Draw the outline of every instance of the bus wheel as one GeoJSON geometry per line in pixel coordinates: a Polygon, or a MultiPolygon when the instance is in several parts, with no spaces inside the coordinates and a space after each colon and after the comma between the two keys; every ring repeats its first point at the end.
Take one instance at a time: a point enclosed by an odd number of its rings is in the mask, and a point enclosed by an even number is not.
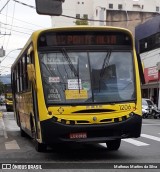
{"type": "Polygon", "coordinates": [[[47,145],[42,143],[39,143],[35,138],[35,148],[37,152],[45,152],[47,148],[47,145]]]}
{"type": "Polygon", "coordinates": [[[109,150],[118,150],[120,146],[121,142],[121,139],[116,139],[118,140],[111,140],[106,142],[107,148],[109,150]]]}

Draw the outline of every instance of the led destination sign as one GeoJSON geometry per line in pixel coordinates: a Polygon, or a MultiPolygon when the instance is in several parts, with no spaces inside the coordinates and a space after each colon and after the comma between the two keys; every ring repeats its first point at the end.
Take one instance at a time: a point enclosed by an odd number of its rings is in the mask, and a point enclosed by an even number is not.
{"type": "MultiPolygon", "coordinates": [[[[59,45],[88,45],[104,45],[108,44],[115,45],[117,41],[117,37],[114,35],[64,35],[66,36],[62,35],[55,35],[57,36],[52,36],[52,42],[55,46],[56,44],[59,45]]],[[[48,40],[50,39],[49,37],[48,40]]]]}
{"type": "Polygon", "coordinates": [[[82,45],[131,45],[131,39],[127,35],[123,33],[105,32],[95,32],[90,33],[88,32],[76,33],[72,32],[74,33],[50,33],[42,34],[44,35],[39,38],[39,47],[50,46],[57,46],[82,45]]]}

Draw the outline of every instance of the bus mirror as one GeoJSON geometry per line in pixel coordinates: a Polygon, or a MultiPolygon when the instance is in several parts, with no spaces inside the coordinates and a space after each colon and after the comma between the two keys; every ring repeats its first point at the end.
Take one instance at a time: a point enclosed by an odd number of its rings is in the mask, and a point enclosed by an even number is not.
{"type": "Polygon", "coordinates": [[[29,81],[31,81],[35,89],[36,89],[36,81],[35,72],[35,68],[33,64],[28,64],[27,67],[28,77],[29,81]]]}
{"type": "Polygon", "coordinates": [[[35,79],[35,69],[33,64],[28,64],[27,67],[28,76],[29,80],[33,82],[35,79]]]}
{"type": "Polygon", "coordinates": [[[66,1],[64,0],[35,0],[36,4],[36,10],[38,14],[48,15],[57,16],[61,15],[62,13],[62,2],[66,1]]]}
{"type": "Polygon", "coordinates": [[[28,64],[27,67],[28,77],[30,81],[36,80],[35,79],[35,69],[33,64],[28,64]]]}
{"type": "Polygon", "coordinates": [[[30,55],[33,51],[33,47],[32,46],[28,49],[27,56],[31,56],[30,55]]]}

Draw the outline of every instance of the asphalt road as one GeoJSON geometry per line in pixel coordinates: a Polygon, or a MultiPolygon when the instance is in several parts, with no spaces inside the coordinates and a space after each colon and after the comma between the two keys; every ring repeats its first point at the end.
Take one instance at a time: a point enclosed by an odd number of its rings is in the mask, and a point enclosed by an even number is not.
{"type": "Polygon", "coordinates": [[[154,164],[156,163],[160,163],[160,119],[143,119],[142,132],[140,138],[132,139],[126,139],[122,140],[121,146],[118,151],[107,151],[105,143],[97,144],[73,144],[67,145],[63,144],[55,148],[50,148],[44,153],[38,153],[35,149],[33,140],[28,137],[21,137],[19,129],[17,126],[12,112],[3,112],[3,117],[0,117],[0,163],[23,163],[40,163],[46,163],[48,164],[43,164],[45,168],[63,169],[67,171],[67,169],[78,169],[82,171],[86,171],[84,169],[99,171],[100,169],[106,171],[107,167],[112,169],[109,171],[118,171],[125,168],[129,171],[128,167],[134,163],[132,167],[140,170],[142,164],[142,168],[149,168],[148,171],[153,171],[158,168],[160,169],[160,164],[154,164]],[[123,164],[126,166],[118,166],[123,164]],[[113,170],[112,168],[116,168],[113,170]]]}

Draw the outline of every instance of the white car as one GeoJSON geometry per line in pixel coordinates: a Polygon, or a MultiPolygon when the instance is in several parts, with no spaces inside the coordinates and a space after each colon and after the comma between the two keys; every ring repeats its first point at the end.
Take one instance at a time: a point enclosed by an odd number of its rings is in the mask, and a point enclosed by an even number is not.
{"type": "Polygon", "coordinates": [[[143,118],[147,118],[150,112],[148,104],[146,100],[144,99],[142,99],[142,116],[143,118]]]}
{"type": "Polygon", "coordinates": [[[160,117],[160,112],[157,108],[157,106],[153,103],[154,102],[149,99],[143,98],[142,99],[142,116],[143,118],[147,118],[149,115],[155,117],[153,118],[157,118],[160,117]]]}

